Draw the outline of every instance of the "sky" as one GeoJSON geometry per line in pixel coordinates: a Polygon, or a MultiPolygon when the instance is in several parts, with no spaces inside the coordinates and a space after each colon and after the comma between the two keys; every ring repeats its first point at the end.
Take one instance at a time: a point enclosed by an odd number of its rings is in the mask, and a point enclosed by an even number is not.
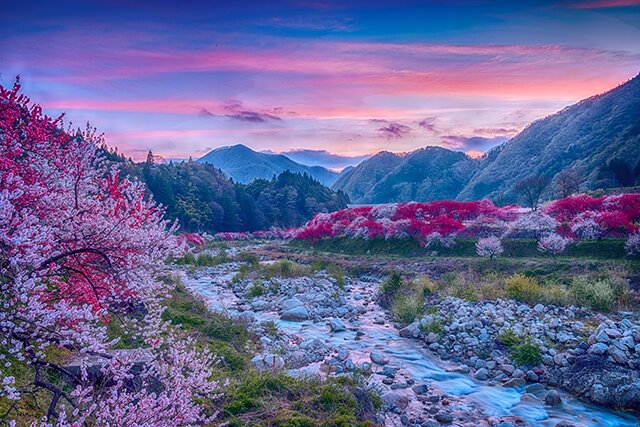
{"type": "Polygon", "coordinates": [[[0,17],[0,84],[7,86],[20,74],[24,92],[53,116],[65,112],[65,120],[83,128],[87,122],[104,133],[106,144],[139,161],[150,151],[165,158],[197,158],[218,147],[242,143],[258,151],[283,152],[306,162],[339,169],[380,151],[405,152],[434,144],[477,156],[516,134],[528,124],[583,98],[601,93],[637,75],[640,70],[640,0],[492,1],[350,1],[346,0],[194,1],[170,2],[159,0],[38,1],[4,0],[0,17]]]}

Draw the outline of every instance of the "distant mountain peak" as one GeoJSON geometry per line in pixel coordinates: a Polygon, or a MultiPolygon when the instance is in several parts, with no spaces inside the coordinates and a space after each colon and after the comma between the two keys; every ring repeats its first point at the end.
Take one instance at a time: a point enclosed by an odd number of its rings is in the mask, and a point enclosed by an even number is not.
{"type": "Polygon", "coordinates": [[[332,185],[337,179],[339,174],[319,166],[310,167],[296,162],[281,154],[256,152],[244,144],[235,145],[216,148],[200,158],[197,162],[209,163],[220,169],[229,177],[240,183],[247,183],[259,178],[269,179],[287,170],[298,173],[306,173],[326,185],[332,185]]]}

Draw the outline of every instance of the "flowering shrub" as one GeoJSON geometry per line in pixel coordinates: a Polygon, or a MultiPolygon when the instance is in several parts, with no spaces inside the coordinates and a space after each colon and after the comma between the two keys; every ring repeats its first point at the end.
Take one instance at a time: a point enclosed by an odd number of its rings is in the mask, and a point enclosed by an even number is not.
{"type": "Polygon", "coordinates": [[[501,255],[504,251],[501,240],[495,236],[489,236],[491,237],[480,238],[476,244],[476,252],[478,256],[484,257],[488,257],[492,259],[497,256],[501,255]]]}
{"type": "MultiPolygon", "coordinates": [[[[208,422],[214,414],[206,411],[201,398],[215,398],[216,383],[211,379],[214,358],[207,352],[196,351],[193,344],[182,339],[162,321],[161,297],[169,291],[168,286],[156,278],[166,258],[179,254],[182,250],[158,207],[144,197],[144,189],[139,183],[120,178],[117,170],[106,164],[97,152],[98,138],[91,129],[83,133],[62,131],[62,117],[54,120],[43,114],[41,108],[19,93],[20,86],[18,81],[12,89],[0,88],[0,327],[3,362],[0,372],[0,396],[18,402],[39,389],[46,389],[50,399],[43,425],[145,425],[172,426],[193,425],[208,422]],[[91,356],[98,359],[104,379],[98,384],[89,377],[85,364],[77,375],[46,359],[49,348],[63,348],[82,357],[91,356]],[[143,348],[126,354],[111,351],[118,340],[108,340],[106,324],[110,319],[132,319],[129,334],[143,343],[143,348]],[[18,384],[8,372],[14,362],[32,367],[33,375],[29,384],[18,384]],[[71,392],[50,379],[60,375],[68,377],[73,384],[71,392]],[[135,381],[131,381],[131,366],[143,357],[146,361],[135,381]],[[136,316],[132,307],[137,307],[145,314],[136,316]]],[[[16,405],[4,416],[11,418],[20,405],[16,405]]]]}
{"type": "Polygon", "coordinates": [[[496,207],[488,200],[471,202],[443,201],[400,203],[356,207],[328,213],[320,213],[299,229],[274,229],[262,232],[218,233],[214,238],[224,240],[243,240],[255,238],[298,239],[315,240],[334,237],[401,239],[411,238],[419,240],[423,247],[438,243],[432,236],[441,236],[449,241],[456,237],[480,238],[494,236],[538,239],[551,233],[556,233],[565,237],[583,239],[597,239],[605,237],[624,237],[634,232],[640,219],[640,194],[623,194],[596,198],[586,195],[577,195],[554,201],[548,204],[544,210],[532,211],[515,206],[496,207]]]}
{"type": "Polygon", "coordinates": [[[205,239],[201,236],[195,233],[183,233],[178,236],[178,242],[193,246],[199,247],[203,247],[205,244],[205,239]]]}
{"type": "Polygon", "coordinates": [[[566,238],[559,235],[555,233],[550,233],[540,238],[538,242],[538,249],[542,252],[550,253],[554,257],[561,253],[565,251],[567,247],[572,241],[570,238],[566,238]]]}

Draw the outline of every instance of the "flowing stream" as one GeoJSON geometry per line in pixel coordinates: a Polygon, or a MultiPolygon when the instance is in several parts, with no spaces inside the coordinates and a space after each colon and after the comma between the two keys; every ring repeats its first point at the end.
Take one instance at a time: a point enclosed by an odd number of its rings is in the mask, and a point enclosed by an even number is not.
{"type": "MultiPolygon", "coordinates": [[[[617,412],[583,402],[561,391],[562,404],[554,407],[546,405],[543,401],[529,401],[521,399],[525,392],[524,388],[507,388],[500,386],[491,386],[473,379],[469,375],[451,371],[451,365],[433,356],[419,340],[399,337],[399,332],[389,321],[382,325],[374,323],[376,318],[384,315],[383,309],[374,303],[356,295],[371,295],[377,290],[378,282],[356,282],[351,288],[348,299],[353,306],[368,304],[367,311],[350,321],[345,321],[346,331],[333,334],[325,321],[317,322],[310,321],[300,322],[282,321],[276,312],[257,312],[257,321],[274,320],[283,332],[298,335],[304,339],[317,339],[336,348],[344,348],[350,351],[350,358],[357,363],[369,360],[371,350],[381,351],[389,357],[391,365],[397,366],[418,382],[422,381],[450,395],[460,396],[480,407],[489,415],[502,416],[512,415],[522,417],[534,426],[554,426],[561,421],[567,421],[586,426],[640,426],[640,419],[627,413],[617,412]]],[[[234,273],[228,273],[222,281],[219,275],[214,284],[211,275],[188,279],[187,285],[207,299],[211,309],[235,312],[237,298],[225,283],[229,283],[234,273]]],[[[318,373],[320,364],[316,363],[290,372],[294,375],[318,373]]]]}

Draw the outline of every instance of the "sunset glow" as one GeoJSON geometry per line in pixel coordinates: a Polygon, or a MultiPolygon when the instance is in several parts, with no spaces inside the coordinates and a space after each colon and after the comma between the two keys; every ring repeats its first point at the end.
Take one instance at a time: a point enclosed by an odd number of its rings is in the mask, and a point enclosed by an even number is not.
{"type": "Polygon", "coordinates": [[[8,86],[19,73],[27,90],[51,114],[66,112],[66,120],[82,126],[88,121],[105,133],[107,144],[139,160],[150,149],[166,158],[199,157],[215,147],[241,143],[257,150],[281,152],[296,149],[324,150],[348,156],[362,156],[382,150],[404,152],[432,144],[464,151],[475,157],[518,132],[529,123],[584,98],[612,88],[639,73],[640,64],[640,28],[640,1],[530,2],[513,5],[483,2],[454,5],[447,2],[394,2],[392,6],[370,2],[322,2],[276,2],[268,8],[259,3],[210,6],[204,2],[187,3],[179,13],[152,2],[138,2],[133,8],[120,1],[116,6],[70,3],[63,6],[33,5],[9,1],[8,13],[0,17],[0,68],[2,83],[8,86]]]}

